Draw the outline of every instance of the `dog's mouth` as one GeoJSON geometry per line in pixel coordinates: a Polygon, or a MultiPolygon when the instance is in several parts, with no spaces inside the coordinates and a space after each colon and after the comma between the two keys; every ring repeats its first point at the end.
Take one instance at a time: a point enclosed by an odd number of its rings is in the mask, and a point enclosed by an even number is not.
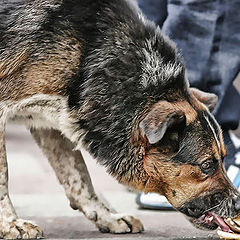
{"type": "MultiPolygon", "coordinates": [[[[193,223],[197,228],[213,230],[218,229],[218,233],[221,238],[232,239],[240,239],[240,210],[239,212],[234,208],[233,198],[226,198],[222,193],[216,193],[211,195],[197,198],[191,201],[184,203],[178,210],[184,214],[189,217],[189,221],[193,223]],[[227,207],[225,206],[227,203],[227,207]]],[[[236,198],[234,200],[236,203],[236,198]]]]}
{"type": "Polygon", "coordinates": [[[198,218],[196,223],[198,223],[203,226],[205,226],[210,229],[214,229],[218,227],[223,231],[226,232],[230,232],[231,230],[230,226],[226,223],[224,219],[216,214],[211,212],[208,212],[202,215],[202,216],[198,218]]]}
{"type": "Polygon", "coordinates": [[[219,228],[218,235],[221,237],[219,238],[230,239],[240,239],[240,218],[235,218],[233,219],[229,218],[225,219],[220,216],[216,214],[211,212],[207,212],[200,217],[194,222],[202,226],[210,229],[214,229],[219,228]]]}

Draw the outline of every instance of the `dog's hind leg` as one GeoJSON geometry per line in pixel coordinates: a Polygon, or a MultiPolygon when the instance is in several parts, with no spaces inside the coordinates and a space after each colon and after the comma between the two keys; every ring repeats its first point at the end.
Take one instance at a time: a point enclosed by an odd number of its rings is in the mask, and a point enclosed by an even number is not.
{"type": "Polygon", "coordinates": [[[130,232],[135,233],[143,231],[143,227],[140,221],[131,216],[127,216],[114,213],[99,200],[95,193],[84,161],[80,151],[75,151],[74,146],[67,138],[63,137],[59,131],[54,130],[32,129],[31,132],[33,136],[43,151],[55,171],[58,178],[65,190],[66,194],[70,201],[70,204],[73,209],[78,209],[84,213],[88,219],[95,223],[101,232],[122,233],[130,232]]]}
{"type": "Polygon", "coordinates": [[[19,238],[24,239],[29,239],[42,238],[43,234],[42,230],[35,224],[29,221],[23,220],[18,218],[13,206],[9,197],[8,190],[8,169],[6,156],[5,141],[5,120],[4,113],[3,109],[0,109],[0,237],[7,239],[15,239],[19,238]]]}

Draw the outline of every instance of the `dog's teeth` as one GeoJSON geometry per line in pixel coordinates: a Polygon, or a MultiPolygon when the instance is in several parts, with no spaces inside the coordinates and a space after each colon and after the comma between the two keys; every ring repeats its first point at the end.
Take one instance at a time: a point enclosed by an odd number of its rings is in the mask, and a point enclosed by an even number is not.
{"type": "Polygon", "coordinates": [[[214,218],[212,215],[209,219],[209,222],[212,222],[214,218]]]}

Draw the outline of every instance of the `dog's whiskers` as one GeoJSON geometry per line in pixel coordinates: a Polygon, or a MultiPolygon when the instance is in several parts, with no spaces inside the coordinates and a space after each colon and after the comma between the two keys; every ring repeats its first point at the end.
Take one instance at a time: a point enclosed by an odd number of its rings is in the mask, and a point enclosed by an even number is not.
{"type": "Polygon", "coordinates": [[[216,208],[221,207],[219,212],[221,212],[221,209],[224,207],[221,205],[224,205],[226,201],[226,199],[223,200],[218,204],[206,210],[204,213],[206,213],[216,209],[216,208]]]}

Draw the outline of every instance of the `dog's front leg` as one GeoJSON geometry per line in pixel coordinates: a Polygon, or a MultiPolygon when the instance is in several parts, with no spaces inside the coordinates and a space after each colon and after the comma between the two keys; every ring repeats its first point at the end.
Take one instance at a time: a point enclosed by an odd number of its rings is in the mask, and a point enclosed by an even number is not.
{"type": "Polygon", "coordinates": [[[7,239],[15,239],[19,238],[23,239],[27,239],[42,238],[43,234],[42,230],[35,224],[29,221],[23,220],[18,218],[13,206],[9,197],[8,190],[8,169],[6,156],[5,141],[5,123],[3,115],[3,111],[0,110],[0,237],[7,239]]]}
{"type": "Polygon", "coordinates": [[[42,149],[56,173],[57,177],[64,188],[67,196],[70,201],[71,208],[81,210],[86,216],[89,219],[96,224],[100,231],[104,232],[119,233],[125,233],[130,232],[135,233],[143,231],[143,227],[140,221],[131,216],[127,216],[115,213],[114,213],[99,200],[95,193],[84,161],[80,151],[74,151],[74,145],[69,140],[62,136],[60,132],[55,130],[32,129],[31,132],[37,142],[42,149]]]}

